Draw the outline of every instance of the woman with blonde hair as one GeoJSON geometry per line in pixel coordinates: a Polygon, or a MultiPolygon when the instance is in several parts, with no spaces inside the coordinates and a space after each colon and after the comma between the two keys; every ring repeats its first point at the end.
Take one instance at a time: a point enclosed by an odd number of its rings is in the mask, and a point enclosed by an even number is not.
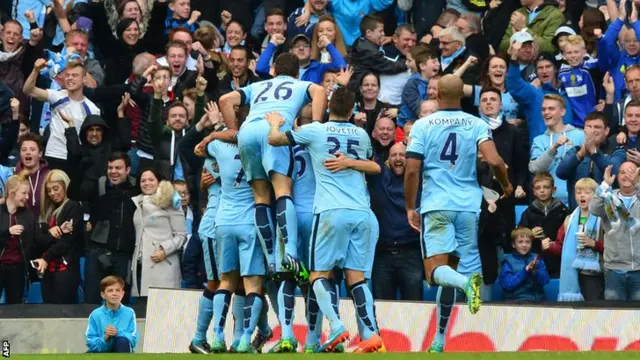
{"type": "Polygon", "coordinates": [[[5,202],[0,205],[0,294],[4,289],[6,304],[17,304],[22,302],[25,285],[25,279],[29,278],[28,274],[29,262],[32,258],[36,221],[27,206],[29,198],[29,184],[25,174],[10,176],[5,185],[5,202]]]}
{"type": "Polygon", "coordinates": [[[320,17],[317,24],[314,26],[311,42],[311,59],[324,63],[333,63],[330,55],[326,48],[327,44],[321,41],[325,37],[328,42],[334,45],[343,57],[346,57],[347,51],[342,35],[339,28],[334,19],[331,15],[327,14],[320,17]]]}
{"type": "Polygon", "coordinates": [[[42,254],[35,262],[38,266],[37,270],[42,279],[42,295],[44,303],[61,304],[72,304],[77,302],[77,291],[80,281],[79,262],[83,241],[83,213],[80,204],[68,198],[68,191],[70,179],[66,173],[60,170],[52,170],[46,175],[41,195],[40,225],[37,231],[37,238],[38,252],[42,254]]]}
{"type": "Polygon", "coordinates": [[[185,243],[186,237],[186,226],[185,216],[181,209],[181,198],[175,192],[171,183],[163,179],[155,169],[149,168],[140,172],[138,180],[142,193],[132,199],[137,208],[134,214],[134,223],[136,234],[136,242],[132,262],[132,296],[147,297],[149,287],[179,288],[182,279],[181,274],[179,251],[185,243]]]}

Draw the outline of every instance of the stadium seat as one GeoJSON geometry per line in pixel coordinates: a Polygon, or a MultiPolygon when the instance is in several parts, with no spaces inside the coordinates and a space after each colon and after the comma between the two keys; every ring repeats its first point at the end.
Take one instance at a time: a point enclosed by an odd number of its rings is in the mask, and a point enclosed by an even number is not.
{"type": "Polygon", "coordinates": [[[186,289],[187,288],[187,284],[185,280],[181,280],[181,287],[182,289],[186,289]]]}
{"type": "Polygon", "coordinates": [[[423,301],[436,301],[438,286],[429,286],[426,280],[423,280],[423,301]]]}
{"type": "Polygon", "coordinates": [[[556,302],[558,298],[559,290],[559,279],[550,279],[550,282],[544,287],[545,297],[546,295],[546,300],[550,302],[556,302]]]}
{"type": "Polygon", "coordinates": [[[5,299],[5,294],[4,289],[1,294],[0,292],[0,304],[4,304],[6,300],[5,299]]]}
{"type": "Polygon", "coordinates": [[[516,205],[515,208],[515,222],[514,226],[517,226],[519,223],[522,215],[525,210],[526,210],[528,206],[524,205],[516,205]]]}
{"type": "Polygon", "coordinates": [[[498,281],[496,279],[496,281],[492,286],[492,288],[491,301],[495,302],[504,300],[504,293],[502,288],[498,281]]]}
{"type": "Polygon", "coordinates": [[[77,303],[79,304],[83,304],[84,302],[84,290],[82,286],[79,286],[77,290],[77,303]]]}
{"type": "Polygon", "coordinates": [[[27,294],[27,299],[26,303],[31,304],[43,304],[41,288],[41,283],[39,282],[33,282],[30,287],[27,294]]]}
{"type": "Polygon", "coordinates": [[[86,259],[83,255],[83,257],[80,257],[79,263],[80,268],[81,286],[84,286],[85,278],[85,267],[86,259]]]}

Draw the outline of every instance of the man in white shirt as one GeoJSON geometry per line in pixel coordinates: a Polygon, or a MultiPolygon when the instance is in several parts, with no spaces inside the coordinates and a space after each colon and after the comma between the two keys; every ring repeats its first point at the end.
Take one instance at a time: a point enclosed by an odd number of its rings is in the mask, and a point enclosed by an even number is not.
{"type": "MultiPolygon", "coordinates": [[[[397,27],[393,37],[393,42],[384,46],[383,49],[386,58],[393,61],[399,61],[406,62],[406,56],[416,44],[417,36],[415,31],[412,25],[408,24],[397,27]]],[[[377,100],[396,106],[401,105],[401,97],[404,87],[411,76],[411,72],[409,70],[394,75],[384,74],[380,74],[380,92],[377,100]]]]}
{"type": "Polygon", "coordinates": [[[49,102],[51,109],[51,120],[49,126],[50,135],[45,147],[45,157],[51,169],[61,169],[72,177],[73,165],[67,163],[67,142],[64,132],[69,126],[68,122],[73,122],[76,132],[80,130],[86,117],[90,115],[100,115],[100,111],[96,105],[85,97],[83,93],[84,82],[87,75],[86,69],[81,63],[75,62],[69,63],[64,71],[64,90],[41,89],[35,86],[40,71],[47,66],[45,59],[38,59],[35,63],[33,70],[25,82],[23,90],[25,94],[43,102],[49,102]]]}

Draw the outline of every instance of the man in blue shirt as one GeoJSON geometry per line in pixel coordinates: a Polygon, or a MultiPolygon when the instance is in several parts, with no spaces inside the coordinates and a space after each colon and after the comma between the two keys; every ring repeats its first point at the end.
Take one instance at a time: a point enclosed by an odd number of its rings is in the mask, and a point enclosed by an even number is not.
{"type": "Polygon", "coordinates": [[[331,302],[331,293],[334,289],[329,280],[330,274],[335,266],[343,269],[357,309],[357,314],[363,325],[363,338],[356,352],[372,352],[385,349],[377,328],[373,306],[373,297],[365,281],[365,272],[369,270],[370,252],[377,241],[373,228],[378,226],[371,209],[364,174],[378,174],[381,166],[369,160],[372,156],[371,142],[365,130],[348,122],[355,103],[355,94],[343,87],[339,87],[332,95],[330,103],[330,114],[328,123],[313,122],[294,131],[279,132],[279,128],[286,122],[275,112],[266,116],[271,125],[268,140],[272,146],[301,145],[306,146],[309,152],[316,181],[316,187],[313,210],[315,216],[311,241],[309,263],[311,272],[310,279],[319,307],[331,323],[331,332],[328,341],[317,348],[317,352],[330,351],[350,337],[331,302]]]}
{"type": "MultiPolygon", "coordinates": [[[[509,182],[505,164],[498,154],[491,137],[491,130],[485,122],[460,110],[460,102],[463,95],[463,84],[461,79],[452,75],[444,75],[438,83],[438,101],[441,110],[422,119],[413,126],[407,152],[408,162],[405,174],[405,193],[407,214],[411,227],[423,233],[422,248],[427,281],[441,286],[437,298],[439,314],[449,313],[455,301],[455,287],[465,292],[470,311],[474,314],[478,312],[481,304],[480,291],[483,279],[475,272],[469,279],[456,271],[460,258],[466,256],[477,237],[478,216],[480,211],[482,191],[477,182],[476,163],[479,150],[493,169],[504,190],[504,197],[510,196],[513,190],[509,182]],[[423,185],[419,216],[416,206],[420,169],[422,169],[423,185]]],[[[442,352],[444,345],[444,333],[435,337],[430,352],[442,352]]]]}

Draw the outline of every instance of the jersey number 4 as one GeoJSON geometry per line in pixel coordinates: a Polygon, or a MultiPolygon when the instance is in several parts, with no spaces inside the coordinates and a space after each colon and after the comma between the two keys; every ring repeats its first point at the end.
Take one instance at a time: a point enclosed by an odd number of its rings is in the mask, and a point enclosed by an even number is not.
{"type": "Polygon", "coordinates": [[[458,158],[457,139],[457,133],[449,133],[444,145],[440,153],[440,161],[449,162],[451,167],[455,166],[455,164],[458,158]]]}
{"type": "MultiPolygon", "coordinates": [[[[359,140],[347,139],[347,154],[354,155],[355,159],[360,160],[360,158],[354,146],[359,146],[359,140]]],[[[334,155],[339,150],[341,145],[339,139],[332,136],[327,138],[327,143],[334,146],[328,150],[329,154],[334,155]]]]}
{"type": "Polygon", "coordinates": [[[273,82],[267,80],[266,86],[258,95],[254,101],[254,105],[255,104],[269,100],[271,94],[277,100],[286,100],[290,98],[292,94],[292,88],[287,86],[295,83],[287,81],[281,83],[276,87],[272,93],[268,93],[273,86],[273,82]]]}

